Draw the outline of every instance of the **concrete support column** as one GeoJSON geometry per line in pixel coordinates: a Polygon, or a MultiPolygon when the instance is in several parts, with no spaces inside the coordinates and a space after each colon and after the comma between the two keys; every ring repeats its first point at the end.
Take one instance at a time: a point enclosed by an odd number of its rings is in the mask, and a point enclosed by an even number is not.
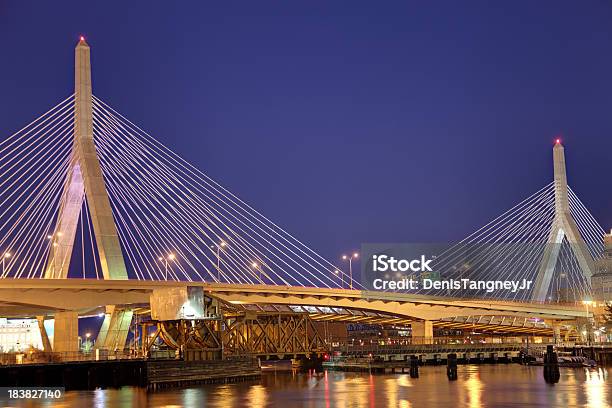
{"type": "Polygon", "coordinates": [[[54,331],[53,352],[78,352],[78,312],[67,311],[65,312],[58,312],[55,314],[54,331]]]}
{"type": "Polygon", "coordinates": [[[425,320],[426,321],[415,321],[411,322],[412,334],[412,340],[414,344],[433,344],[433,322],[425,320]]]}
{"type": "Polygon", "coordinates": [[[95,344],[95,349],[105,349],[111,351],[123,351],[125,347],[133,315],[133,311],[120,309],[113,305],[107,305],[105,316],[95,344]]]}
{"type": "Polygon", "coordinates": [[[557,322],[553,322],[552,326],[553,330],[554,343],[557,344],[561,343],[563,340],[561,337],[561,324],[557,322]]]}
{"type": "Polygon", "coordinates": [[[52,351],[52,347],[46,330],[44,324],[44,316],[37,316],[37,319],[43,346],[43,350],[46,352],[50,352],[52,351]]]}
{"type": "MultiPolygon", "coordinates": [[[[552,328],[553,332],[553,340],[554,344],[558,344],[564,341],[565,341],[562,337],[561,335],[562,321],[554,320],[546,320],[545,323],[552,328]]],[[[567,332],[566,335],[567,337],[567,332]]]]}

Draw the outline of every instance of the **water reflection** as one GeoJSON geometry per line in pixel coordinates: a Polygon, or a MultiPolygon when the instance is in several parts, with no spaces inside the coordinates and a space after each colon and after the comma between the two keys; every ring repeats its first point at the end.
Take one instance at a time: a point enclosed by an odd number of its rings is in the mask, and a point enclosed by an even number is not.
{"type": "Polygon", "coordinates": [[[108,394],[103,391],[105,390],[97,390],[94,392],[93,405],[95,408],[104,407],[106,402],[106,395],[108,394]]]}
{"type": "MultiPolygon", "coordinates": [[[[206,393],[201,389],[186,389],[182,396],[182,404],[176,406],[195,406],[197,405],[202,406],[206,406],[206,393]]],[[[166,405],[167,408],[170,408],[170,406],[166,405]]]]}
{"type": "MultiPolygon", "coordinates": [[[[209,404],[221,408],[232,407],[236,405],[235,394],[232,389],[232,385],[223,384],[225,385],[220,385],[214,389],[210,396],[209,404]]],[[[205,406],[204,404],[200,406],[205,406]]]]}
{"type": "MultiPolygon", "coordinates": [[[[552,406],[573,407],[607,407],[612,401],[612,389],[609,385],[609,369],[562,369],[560,382],[552,386],[543,381],[542,367],[527,367],[515,365],[499,365],[495,366],[459,366],[458,381],[447,381],[445,367],[423,367],[420,371],[420,378],[414,379],[405,374],[371,375],[367,374],[334,372],[317,373],[273,372],[265,373],[260,381],[230,384],[208,385],[149,393],[141,389],[127,387],[118,390],[114,389],[67,393],[63,401],[44,404],[49,407],[217,407],[221,408],[238,407],[279,407],[283,408],[304,407],[312,408],[397,407],[408,408],[434,406],[450,406],[459,408],[513,406],[548,407],[552,406]]],[[[33,406],[24,402],[0,400],[0,406],[33,406]]]]}
{"type": "Polygon", "coordinates": [[[469,407],[472,408],[478,408],[482,406],[482,401],[483,385],[480,379],[480,372],[478,366],[468,366],[467,369],[468,373],[468,377],[464,384],[466,391],[467,391],[469,407]]]}
{"type": "Polygon", "coordinates": [[[398,390],[399,386],[396,378],[387,378],[385,381],[385,391],[387,398],[387,406],[391,406],[395,407],[399,405],[399,401],[398,390]]]}
{"type": "MultiPolygon", "coordinates": [[[[577,406],[577,402],[576,393],[556,393],[556,404],[559,406],[577,406]]],[[[565,382],[573,384],[584,380],[582,370],[565,370],[561,373],[565,378],[565,382]]]]}
{"type": "Polygon", "coordinates": [[[589,406],[598,407],[605,407],[609,406],[607,394],[609,384],[606,384],[607,376],[607,371],[600,368],[598,369],[586,369],[586,379],[584,386],[586,391],[587,401],[589,406]]]}
{"type": "Polygon", "coordinates": [[[254,385],[249,388],[247,398],[248,406],[253,407],[265,407],[267,404],[267,392],[266,388],[261,385],[254,385]]]}
{"type": "Polygon", "coordinates": [[[410,378],[407,374],[402,374],[397,376],[391,376],[385,380],[385,389],[387,397],[387,406],[399,407],[403,407],[407,408],[412,406],[408,398],[409,396],[408,390],[404,387],[413,387],[410,378]]]}

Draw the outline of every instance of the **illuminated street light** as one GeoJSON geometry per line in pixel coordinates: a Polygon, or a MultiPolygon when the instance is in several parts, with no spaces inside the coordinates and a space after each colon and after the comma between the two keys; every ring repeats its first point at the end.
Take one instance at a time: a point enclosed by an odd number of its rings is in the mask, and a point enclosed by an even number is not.
{"type": "Polygon", "coordinates": [[[263,283],[262,278],[262,270],[260,264],[257,262],[253,261],[251,265],[252,268],[257,270],[258,272],[260,282],[263,283]]]}
{"type": "Polygon", "coordinates": [[[158,261],[162,262],[164,264],[165,268],[165,280],[168,280],[168,275],[169,263],[170,261],[174,261],[176,258],[175,254],[174,253],[170,253],[165,257],[160,256],[158,259],[158,261]]]}
{"type": "Polygon", "coordinates": [[[217,265],[217,270],[218,274],[217,279],[219,283],[220,281],[220,276],[221,272],[220,263],[220,257],[222,248],[225,248],[227,245],[225,241],[221,240],[218,244],[212,245],[211,244],[211,249],[215,249],[216,247],[217,265]]]}
{"type": "Polygon", "coordinates": [[[343,288],[344,284],[344,280],[343,273],[339,270],[337,269],[333,272],[339,277],[341,284],[341,288],[343,288]]]}
{"type": "Polygon", "coordinates": [[[595,302],[589,300],[585,300],[581,302],[585,305],[586,309],[587,317],[588,320],[589,306],[594,304],[595,302]]]}
{"type": "Polygon", "coordinates": [[[590,336],[588,332],[590,325],[591,327],[591,322],[589,318],[589,306],[591,305],[595,305],[595,302],[588,300],[583,300],[582,302],[585,306],[586,310],[587,330],[583,331],[583,335],[585,335],[588,346],[590,343],[590,336]]]}
{"type": "Polygon", "coordinates": [[[342,259],[349,262],[349,277],[350,283],[349,285],[350,289],[353,289],[353,285],[352,268],[352,263],[353,259],[358,259],[359,255],[357,252],[354,252],[351,256],[346,255],[342,255],[342,259]]]}
{"type": "Polygon", "coordinates": [[[2,257],[2,271],[3,277],[5,274],[5,260],[11,257],[11,253],[7,251],[7,252],[4,253],[2,257]]]}

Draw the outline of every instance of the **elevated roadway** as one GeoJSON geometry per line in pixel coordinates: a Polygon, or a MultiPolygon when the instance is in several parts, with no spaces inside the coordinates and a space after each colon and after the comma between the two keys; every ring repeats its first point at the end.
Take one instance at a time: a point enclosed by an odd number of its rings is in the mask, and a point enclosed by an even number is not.
{"type": "Polygon", "coordinates": [[[76,311],[86,313],[104,305],[147,306],[151,295],[155,289],[191,286],[203,287],[210,296],[231,304],[271,304],[301,306],[306,305],[353,309],[376,312],[413,319],[432,321],[460,316],[514,316],[556,321],[569,321],[587,317],[587,311],[580,306],[550,303],[528,303],[504,301],[466,299],[457,299],[400,293],[352,290],[332,288],[291,287],[268,285],[244,285],[195,282],[146,281],[138,280],[53,279],[0,279],[0,316],[29,316],[53,313],[57,311],[76,311]]]}

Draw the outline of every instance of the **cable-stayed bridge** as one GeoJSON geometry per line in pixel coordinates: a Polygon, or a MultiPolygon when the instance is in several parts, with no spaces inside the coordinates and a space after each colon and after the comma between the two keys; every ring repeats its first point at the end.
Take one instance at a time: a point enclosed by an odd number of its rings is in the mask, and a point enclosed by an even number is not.
{"type": "MultiPolygon", "coordinates": [[[[269,337],[268,324],[285,334],[277,342],[291,343],[299,335],[309,337],[307,325],[319,321],[411,324],[413,336],[431,340],[434,327],[460,327],[486,323],[499,331],[547,333],[562,322],[572,322],[587,315],[583,308],[550,300],[580,300],[590,296],[590,279],[604,253],[603,230],[567,184],[563,146],[558,141],[554,148],[555,180],[437,257],[437,270],[442,279],[526,279],[535,282],[531,291],[460,292],[454,296],[443,290],[409,294],[366,290],[360,283],[186,161],[92,93],[90,48],[82,38],[75,50],[75,92],[0,144],[0,250],[2,254],[0,316],[55,316],[54,351],[73,351],[76,345],[78,315],[100,310],[106,313],[97,347],[122,348],[135,313],[158,315],[176,303],[179,318],[158,320],[184,320],[202,313],[213,324],[213,330],[205,322],[195,338],[201,347],[208,335],[225,327],[229,345],[257,326],[261,337],[269,337]],[[252,315],[279,315],[277,323],[260,323],[267,318],[252,315]],[[200,312],[185,311],[186,304],[200,312]]],[[[175,346],[187,341],[187,329],[176,323],[161,323],[154,335],[175,346]]]]}

